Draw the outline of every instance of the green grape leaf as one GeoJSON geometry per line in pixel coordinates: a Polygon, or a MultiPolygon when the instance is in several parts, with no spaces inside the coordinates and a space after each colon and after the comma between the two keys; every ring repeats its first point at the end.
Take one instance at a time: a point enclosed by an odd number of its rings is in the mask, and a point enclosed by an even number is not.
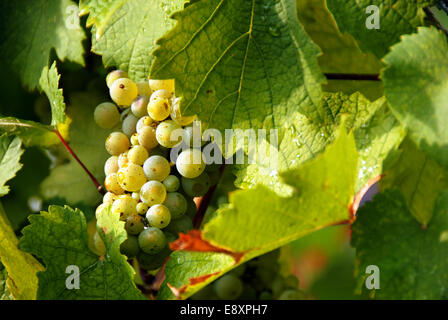
{"type": "Polygon", "coordinates": [[[342,117],[346,117],[346,128],[354,130],[357,147],[360,154],[359,165],[359,177],[356,190],[360,189],[368,180],[381,172],[382,162],[391,150],[397,147],[404,137],[404,132],[400,125],[390,113],[384,98],[371,102],[358,92],[350,96],[340,93],[325,93],[321,105],[324,117],[321,123],[312,120],[300,114],[296,114],[295,121],[282,137],[278,145],[278,167],[274,169],[269,157],[258,156],[254,164],[246,162],[242,165],[235,165],[235,172],[237,176],[236,185],[243,188],[248,188],[257,184],[262,184],[281,194],[291,192],[291,189],[279,181],[279,173],[292,168],[297,168],[305,162],[313,158],[324,150],[326,146],[332,142],[342,117]]]}
{"type": "Polygon", "coordinates": [[[69,0],[37,0],[32,2],[20,1],[2,1],[0,8],[0,41],[2,45],[0,51],[0,58],[13,67],[19,74],[23,83],[30,88],[34,88],[38,85],[42,70],[49,62],[50,51],[54,48],[60,60],[69,60],[84,65],[84,50],[82,42],[85,38],[85,32],[80,28],[76,4],[69,0]]]}
{"type": "Polygon", "coordinates": [[[6,283],[10,292],[15,299],[24,300],[36,299],[38,285],[37,272],[43,270],[43,268],[37,260],[31,255],[18,249],[18,240],[7,218],[2,205],[0,201],[0,258],[8,274],[8,277],[6,283]]]}
{"type": "Polygon", "coordinates": [[[382,190],[397,188],[402,192],[409,210],[420,223],[426,226],[431,219],[433,213],[435,200],[438,194],[443,190],[448,189],[448,172],[416,147],[414,143],[407,138],[402,145],[396,158],[390,161],[384,171],[384,177],[381,181],[380,186],[382,190]]]}
{"type": "Polygon", "coordinates": [[[423,8],[429,6],[435,2],[435,0],[379,0],[375,2],[368,0],[355,0],[351,1],[339,0],[327,0],[327,4],[337,23],[339,28],[342,33],[348,32],[357,40],[360,47],[363,51],[371,52],[375,54],[378,58],[382,58],[389,50],[390,46],[400,41],[401,35],[415,32],[419,26],[424,25],[425,14],[423,8]],[[379,29],[370,29],[365,25],[369,22],[369,17],[373,14],[372,12],[366,13],[367,8],[372,5],[376,5],[379,10],[379,29]]]}
{"type": "Polygon", "coordinates": [[[40,88],[45,92],[50,102],[52,113],[52,118],[51,125],[56,126],[62,124],[66,121],[65,110],[65,106],[62,89],[58,89],[60,76],[56,67],[56,62],[53,63],[50,69],[46,66],[43,68],[41,77],[39,81],[40,88]]]}
{"type": "Polygon", "coordinates": [[[205,126],[222,130],[233,128],[247,129],[287,127],[294,113],[298,110],[313,118],[321,118],[318,108],[321,97],[321,84],[326,81],[320,71],[317,61],[319,50],[304,31],[296,16],[295,1],[291,0],[258,1],[236,0],[203,0],[190,5],[182,11],[171,15],[178,23],[167,35],[158,40],[159,47],[153,53],[156,57],[151,69],[151,78],[158,79],[174,78],[176,82],[176,95],[182,97],[181,110],[184,115],[197,114],[205,126]]]}
{"type": "Polygon", "coordinates": [[[154,58],[151,53],[155,47],[155,41],[169,30],[173,26],[173,22],[169,18],[172,12],[183,9],[184,0],[174,0],[170,1],[160,0],[145,1],[135,0],[107,1],[88,0],[79,2],[82,15],[90,12],[87,22],[88,27],[93,25],[92,48],[94,52],[103,56],[103,62],[106,67],[114,66],[127,72],[134,81],[142,81],[147,80],[151,64],[154,58]]]}
{"type": "MultiPolygon", "coordinates": [[[[104,179],[104,164],[108,156],[104,146],[105,141],[110,131],[98,127],[94,121],[93,114],[96,105],[102,102],[100,97],[95,94],[87,92],[73,94],[70,98],[71,104],[67,109],[67,114],[71,118],[72,122],[69,133],[70,137],[70,146],[85,165],[100,182],[104,179]]],[[[74,159],[70,158],[69,162],[60,165],[54,168],[46,179],[41,183],[41,191],[44,197],[48,199],[56,197],[64,199],[68,204],[72,205],[81,202],[87,205],[96,205],[101,198],[98,192],[88,176],[74,159]]]]}
{"type": "Polygon", "coordinates": [[[7,271],[1,262],[1,259],[0,262],[0,300],[13,300],[12,294],[8,288],[7,283],[8,279],[8,275],[7,271]]]}
{"type": "Polygon", "coordinates": [[[448,85],[446,75],[448,71],[448,63],[446,63],[446,57],[448,53],[448,47],[446,36],[434,28],[420,28],[417,34],[404,36],[401,42],[394,46],[391,52],[384,59],[387,65],[382,75],[384,82],[386,96],[396,117],[409,131],[417,146],[444,166],[448,168],[448,130],[446,124],[448,117],[448,109],[446,105],[448,98],[448,85]]]}
{"type": "Polygon", "coordinates": [[[173,298],[175,293],[185,298],[216,278],[239,264],[264,253],[272,250],[314,231],[350,218],[349,207],[353,197],[357,171],[358,157],[352,133],[347,135],[345,127],[341,127],[338,138],[320,155],[297,169],[287,171],[281,175],[285,182],[295,190],[290,197],[283,197],[262,186],[258,186],[253,189],[236,191],[230,194],[230,203],[228,207],[218,209],[216,216],[205,224],[199,239],[194,237],[199,231],[190,234],[191,239],[184,235],[178,243],[193,244],[193,247],[179,247],[186,250],[173,253],[166,267],[166,284],[159,294],[159,298],[173,298]],[[199,266],[193,270],[183,271],[186,264],[199,266]],[[205,241],[207,249],[201,249],[206,252],[188,252],[188,251],[199,251],[205,241]],[[170,290],[168,284],[175,289],[170,290]]]}
{"type": "Polygon", "coordinates": [[[358,291],[368,293],[379,299],[404,299],[408,300],[435,299],[447,299],[448,275],[448,257],[446,253],[448,249],[448,191],[441,192],[435,204],[433,217],[425,229],[415,220],[406,204],[406,200],[398,189],[377,194],[372,202],[368,202],[358,211],[356,220],[353,225],[352,244],[356,249],[358,264],[358,291]],[[365,285],[368,275],[365,268],[371,265],[376,265],[380,272],[380,289],[369,292],[365,285]]]}
{"type": "Polygon", "coordinates": [[[9,192],[9,188],[5,183],[14,177],[15,177],[16,173],[22,168],[22,164],[20,162],[20,158],[24,151],[22,148],[22,144],[20,138],[16,137],[15,138],[7,136],[8,135],[4,134],[0,136],[0,197],[5,195],[9,192]]]}
{"type": "Polygon", "coordinates": [[[42,212],[38,215],[31,215],[29,219],[31,224],[23,229],[23,236],[20,240],[20,249],[32,253],[43,260],[47,270],[38,273],[39,285],[37,299],[102,299],[106,300],[129,299],[142,299],[143,297],[132,281],[134,272],[132,268],[127,262],[126,257],[120,254],[119,246],[127,237],[124,227],[124,222],[119,221],[118,215],[113,215],[109,207],[100,212],[97,224],[98,231],[106,246],[106,252],[104,256],[97,256],[88,248],[88,236],[87,227],[84,215],[80,210],[68,207],[50,206],[47,212],[42,212]],[[68,289],[66,285],[66,279],[72,273],[66,272],[67,266],[75,266],[79,268],[79,289],[68,289]]]}

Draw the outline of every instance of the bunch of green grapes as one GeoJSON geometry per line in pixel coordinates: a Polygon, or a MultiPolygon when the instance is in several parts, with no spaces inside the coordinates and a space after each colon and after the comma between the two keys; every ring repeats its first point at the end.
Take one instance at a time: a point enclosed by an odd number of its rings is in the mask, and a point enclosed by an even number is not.
{"type": "MultiPolygon", "coordinates": [[[[206,167],[200,144],[199,149],[190,144],[192,130],[190,126],[194,120],[194,116],[184,117],[179,113],[179,99],[174,97],[174,80],[152,80],[136,83],[130,79],[124,71],[116,70],[109,73],[106,80],[112,102],[104,102],[97,106],[94,113],[94,119],[99,126],[112,130],[105,143],[106,149],[110,155],[104,167],[106,177],[104,185],[107,191],[100,206],[97,210],[97,214],[102,214],[100,208],[110,205],[113,213],[117,215],[124,221],[128,237],[121,245],[121,252],[129,258],[136,258],[142,268],[151,271],[160,268],[170,253],[168,243],[176,239],[180,232],[184,233],[193,228],[192,220],[196,212],[196,206],[193,198],[203,196],[216,181],[211,179],[209,175],[215,176],[220,166],[212,165],[206,167]],[[170,150],[185,142],[188,146],[182,149],[175,162],[170,161],[170,150]],[[182,135],[171,135],[176,129],[181,129],[182,135]]],[[[100,237],[96,236],[94,240],[97,253],[105,253],[105,248],[100,237]]]]}
{"type": "Polygon", "coordinates": [[[277,300],[302,300],[306,299],[305,293],[299,289],[299,283],[297,278],[292,274],[285,277],[280,274],[280,266],[278,260],[279,254],[279,250],[275,250],[239,266],[230,272],[222,276],[193,295],[190,299],[199,300],[277,300]]]}

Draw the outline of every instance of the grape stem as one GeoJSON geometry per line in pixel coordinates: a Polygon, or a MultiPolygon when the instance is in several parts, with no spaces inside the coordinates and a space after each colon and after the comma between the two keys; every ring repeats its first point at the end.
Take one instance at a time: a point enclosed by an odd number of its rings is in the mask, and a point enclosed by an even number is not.
{"type": "Polygon", "coordinates": [[[198,199],[197,204],[198,208],[195,216],[193,222],[194,229],[199,229],[201,225],[207,209],[210,203],[217,186],[218,185],[223,173],[225,168],[225,164],[222,164],[219,170],[219,176],[218,183],[211,187],[210,188],[206,194],[198,199]]]}
{"type": "Polygon", "coordinates": [[[100,194],[103,195],[106,193],[104,188],[87,168],[83,163],[78,157],[65,140],[57,129],[55,129],[54,132],[67,150],[79,164],[87,174],[97,189],[100,194]]]}

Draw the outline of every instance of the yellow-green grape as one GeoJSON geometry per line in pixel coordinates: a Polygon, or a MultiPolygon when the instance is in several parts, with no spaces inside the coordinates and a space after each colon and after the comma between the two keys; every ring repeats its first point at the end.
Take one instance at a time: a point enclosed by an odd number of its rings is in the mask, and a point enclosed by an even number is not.
{"type": "Polygon", "coordinates": [[[138,133],[134,133],[130,138],[131,145],[134,146],[139,145],[138,137],[138,133]]]}
{"type": "Polygon", "coordinates": [[[136,83],[130,79],[126,78],[119,78],[113,82],[110,88],[109,92],[112,99],[116,104],[123,107],[127,107],[131,105],[133,100],[137,97],[138,93],[138,89],[136,83]]]}
{"type": "Polygon", "coordinates": [[[147,109],[149,116],[153,119],[157,121],[162,121],[169,117],[170,113],[170,101],[167,99],[159,99],[151,101],[150,101],[147,107],[147,109]]]}
{"type": "Polygon", "coordinates": [[[181,126],[186,126],[191,124],[196,119],[196,115],[188,116],[183,116],[180,111],[180,98],[175,98],[171,106],[171,110],[170,115],[171,119],[181,126]]]}
{"type": "Polygon", "coordinates": [[[171,252],[168,246],[164,246],[166,247],[161,251],[156,254],[149,254],[142,251],[140,251],[137,257],[137,261],[138,261],[140,267],[141,267],[145,270],[152,271],[156,270],[163,266],[164,264],[171,252]]]}
{"type": "Polygon", "coordinates": [[[135,192],[140,190],[140,189],[145,183],[147,181],[142,167],[133,163],[129,163],[126,167],[120,168],[117,174],[119,183],[122,188],[127,191],[131,192],[135,192]]]}
{"type": "Polygon", "coordinates": [[[112,204],[117,198],[118,200],[118,196],[111,192],[107,192],[103,197],[103,204],[112,204]]]}
{"type": "Polygon", "coordinates": [[[172,95],[174,92],[175,83],[174,79],[160,80],[155,80],[151,79],[148,81],[150,89],[154,92],[162,89],[167,91],[171,93],[172,95]]]}
{"type": "Polygon", "coordinates": [[[191,197],[198,197],[202,196],[206,194],[210,187],[210,179],[207,173],[203,172],[202,174],[195,178],[190,179],[188,178],[182,177],[181,180],[182,188],[187,195],[191,197]]]}
{"type": "Polygon", "coordinates": [[[96,252],[95,253],[100,256],[104,255],[106,252],[106,247],[98,232],[95,232],[94,236],[93,237],[94,248],[96,252]]]}
{"type": "Polygon", "coordinates": [[[169,192],[166,196],[165,200],[162,204],[167,207],[169,210],[171,214],[172,219],[177,219],[184,215],[185,214],[187,210],[188,204],[184,196],[181,194],[177,192],[169,192]]]}
{"type": "Polygon", "coordinates": [[[163,181],[170,173],[171,168],[169,162],[163,157],[158,155],[154,155],[145,160],[143,166],[143,170],[148,180],[154,180],[163,181]]]}
{"type": "Polygon", "coordinates": [[[157,126],[156,133],[156,137],[159,144],[167,148],[172,148],[181,142],[183,137],[183,131],[180,125],[175,122],[171,120],[167,120],[162,122],[157,126]]]}
{"type": "Polygon", "coordinates": [[[150,126],[144,126],[140,131],[138,134],[138,140],[140,145],[144,147],[148,150],[155,148],[158,144],[156,137],[156,129],[150,126]]]}
{"type": "Polygon", "coordinates": [[[139,234],[144,228],[144,221],[142,217],[140,215],[136,214],[136,215],[129,216],[126,220],[125,226],[125,230],[126,230],[128,234],[135,235],[139,234]]]}
{"type": "Polygon", "coordinates": [[[128,74],[124,71],[120,70],[113,70],[115,71],[111,71],[106,77],[106,83],[108,87],[109,88],[110,88],[113,82],[118,79],[123,78],[129,78],[128,74]]]}
{"type": "Polygon", "coordinates": [[[143,146],[139,145],[134,145],[128,152],[128,160],[132,163],[139,165],[142,165],[149,156],[148,151],[143,146]]]}
{"type": "Polygon", "coordinates": [[[214,288],[216,293],[220,299],[227,300],[233,300],[239,297],[243,290],[243,285],[240,279],[230,274],[226,274],[214,282],[214,288]]]}
{"type": "Polygon", "coordinates": [[[120,114],[116,105],[109,102],[105,102],[100,104],[95,108],[94,115],[94,120],[99,127],[106,129],[110,129],[117,125],[120,120],[120,114]]]}
{"type": "Polygon", "coordinates": [[[147,107],[149,100],[148,96],[144,95],[140,95],[132,102],[131,106],[131,110],[134,115],[138,118],[141,118],[148,115],[147,112],[147,107]]]}
{"type": "Polygon", "coordinates": [[[148,211],[149,207],[149,205],[143,202],[139,202],[136,207],[137,213],[141,215],[147,214],[145,213],[148,211]]]}
{"type": "Polygon", "coordinates": [[[140,200],[140,196],[139,192],[133,192],[132,191],[131,196],[134,200],[138,201],[140,200]]]}
{"type": "Polygon", "coordinates": [[[176,167],[178,171],[183,177],[192,179],[197,177],[204,171],[205,167],[204,157],[200,149],[188,149],[181,152],[177,159],[176,163],[176,167]]]}
{"type": "Polygon", "coordinates": [[[139,245],[142,251],[151,254],[155,254],[163,250],[166,245],[167,245],[167,241],[165,236],[163,232],[159,229],[154,227],[150,227],[145,229],[139,234],[138,239],[139,245]]]}
{"type": "Polygon", "coordinates": [[[170,223],[164,230],[172,233],[176,235],[180,233],[187,233],[188,231],[193,229],[192,219],[188,217],[184,215],[184,216],[181,217],[177,219],[173,219],[170,223]]]}
{"type": "Polygon", "coordinates": [[[95,214],[96,218],[99,218],[100,213],[109,205],[111,204],[109,203],[103,203],[99,205],[96,209],[95,214]]]}
{"type": "Polygon", "coordinates": [[[172,95],[173,94],[168,91],[163,89],[161,89],[152,93],[152,94],[150,97],[150,98],[149,102],[153,102],[157,100],[161,100],[166,99],[170,101],[171,104],[172,95]]]}
{"type": "Polygon", "coordinates": [[[153,180],[154,181],[149,181],[144,184],[141,188],[140,193],[140,197],[141,201],[149,205],[150,206],[163,203],[166,197],[166,188],[161,182],[153,180]]]}
{"type": "Polygon", "coordinates": [[[137,201],[133,199],[132,198],[131,196],[127,195],[121,195],[118,199],[113,202],[112,209],[112,213],[115,214],[119,215],[121,221],[124,221],[130,216],[137,214],[136,205],[137,207],[137,201]]]}
{"type": "Polygon", "coordinates": [[[124,152],[128,150],[130,146],[130,142],[129,139],[124,133],[120,132],[113,132],[107,137],[105,145],[106,149],[110,155],[115,155],[117,156],[124,152]]]}
{"type": "Polygon", "coordinates": [[[136,133],[136,125],[139,119],[132,114],[130,114],[123,120],[122,125],[122,129],[123,133],[129,137],[133,136],[131,135],[135,133],[136,133]]]}
{"type": "Polygon", "coordinates": [[[125,241],[121,243],[120,248],[120,252],[128,257],[129,259],[135,257],[140,253],[140,249],[137,236],[128,235],[128,237],[125,241]]]}
{"type": "Polygon", "coordinates": [[[118,180],[117,173],[112,173],[108,175],[107,175],[105,179],[105,183],[104,183],[106,190],[113,193],[117,195],[120,195],[124,193],[124,189],[122,188],[118,182],[118,180]]]}
{"type": "Polygon", "coordinates": [[[170,211],[165,205],[161,204],[156,204],[158,205],[151,206],[147,212],[146,214],[146,218],[150,226],[162,229],[169,225],[169,224],[171,220],[171,215],[170,211]]]}
{"type": "Polygon", "coordinates": [[[139,133],[144,126],[151,126],[154,122],[154,121],[151,117],[147,116],[143,116],[145,117],[140,118],[137,123],[136,128],[137,133],[139,133]]]}
{"type": "Polygon", "coordinates": [[[138,94],[141,95],[145,95],[149,97],[152,93],[152,91],[149,85],[149,82],[147,81],[136,82],[138,89],[138,94]]]}
{"type": "Polygon", "coordinates": [[[117,172],[119,168],[118,163],[118,157],[116,156],[110,156],[106,161],[104,167],[104,171],[106,176],[112,173],[116,173],[117,172]]]}
{"type": "Polygon", "coordinates": [[[128,151],[125,152],[120,154],[118,157],[117,164],[118,162],[119,169],[124,167],[128,165],[129,161],[128,156],[128,151]]]}
{"type": "Polygon", "coordinates": [[[174,175],[169,175],[164,181],[163,179],[163,184],[165,185],[167,192],[174,192],[178,190],[180,186],[180,181],[178,177],[174,175]]]}

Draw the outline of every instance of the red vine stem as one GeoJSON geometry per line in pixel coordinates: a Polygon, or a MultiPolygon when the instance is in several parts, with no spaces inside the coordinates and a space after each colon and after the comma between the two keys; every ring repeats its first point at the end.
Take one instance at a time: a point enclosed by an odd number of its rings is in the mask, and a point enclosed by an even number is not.
{"type": "Polygon", "coordinates": [[[55,129],[54,132],[67,150],[74,158],[88,175],[100,194],[104,195],[106,193],[103,187],[78,157],[65,140],[57,129],[55,129]]]}

